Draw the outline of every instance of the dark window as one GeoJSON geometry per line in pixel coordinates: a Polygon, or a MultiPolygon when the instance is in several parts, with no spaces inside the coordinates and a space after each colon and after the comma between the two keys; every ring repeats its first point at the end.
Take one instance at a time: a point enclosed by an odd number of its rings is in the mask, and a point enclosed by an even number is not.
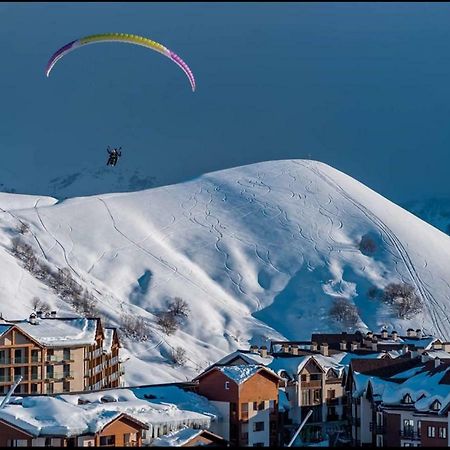
{"type": "Polygon", "coordinates": [[[38,384],[34,383],[32,383],[31,386],[31,393],[37,393],[38,391],[38,384]]]}
{"type": "Polygon", "coordinates": [[[39,350],[32,350],[31,353],[31,361],[34,362],[40,362],[39,359],[39,350]]]}
{"type": "Polygon", "coordinates": [[[115,444],[115,435],[110,435],[108,436],[101,436],[100,439],[100,446],[114,446],[115,444]]]}
{"type": "Polygon", "coordinates": [[[70,381],[64,381],[63,384],[63,392],[70,392],[70,381]]]}
{"type": "Polygon", "coordinates": [[[9,358],[7,356],[6,350],[0,350],[0,364],[9,364],[9,358]]]}
{"type": "Polygon", "coordinates": [[[311,374],[310,376],[310,380],[313,381],[317,381],[321,379],[321,374],[311,374]]]}
{"type": "Polygon", "coordinates": [[[70,375],[70,364],[64,364],[63,369],[63,373],[64,377],[69,377],[70,375]]]}
{"type": "Polygon", "coordinates": [[[260,403],[259,401],[258,410],[264,410],[265,408],[265,401],[261,401],[260,403]]]}
{"type": "Polygon", "coordinates": [[[315,389],[314,392],[314,401],[315,403],[320,402],[321,402],[321,390],[319,389],[315,389]]]}
{"type": "Polygon", "coordinates": [[[253,410],[256,411],[257,409],[258,403],[257,402],[253,402],[253,410]]]}
{"type": "Polygon", "coordinates": [[[301,381],[305,381],[306,383],[307,379],[307,375],[306,374],[302,374],[301,377],[301,381]]]}
{"type": "Polygon", "coordinates": [[[52,365],[48,365],[46,369],[47,373],[47,379],[52,379],[54,376],[54,366],[52,365]]]}
{"type": "Polygon", "coordinates": [[[253,425],[253,431],[255,432],[260,431],[264,431],[264,422],[254,422],[253,425]]]}
{"type": "Polygon", "coordinates": [[[328,390],[327,393],[327,398],[332,399],[336,398],[335,397],[335,390],[328,390]]]}
{"type": "Polygon", "coordinates": [[[37,380],[38,378],[38,367],[36,366],[32,366],[31,369],[31,379],[33,380],[37,380]]]}
{"type": "Polygon", "coordinates": [[[428,426],[427,429],[427,436],[430,438],[434,438],[435,436],[435,427],[433,426],[428,426]]]}
{"type": "Polygon", "coordinates": [[[255,443],[254,442],[253,447],[264,447],[264,443],[258,442],[260,443],[255,443]]]}
{"type": "Polygon", "coordinates": [[[66,361],[71,359],[71,352],[70,348],[64,348],[63,351],[63,359],[66,360],[66,361]]]}
{"type": "Polygon", "coordinates": [[[47,386],[47,393],[52,394],[54,392],[54,388],[53,383],[48,383],[47,386]]]}

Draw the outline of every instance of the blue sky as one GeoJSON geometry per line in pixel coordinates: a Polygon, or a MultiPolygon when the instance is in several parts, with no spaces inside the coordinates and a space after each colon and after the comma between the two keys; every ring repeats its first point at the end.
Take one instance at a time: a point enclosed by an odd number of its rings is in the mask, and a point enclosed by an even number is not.
{"type": "Polygon", "coordinates": [[[125,154],[120,163],[125,167],[138,167],[164,184],[190,179],[203,173],[266,160],[309,158],[323,161],[343,171],[396,202],[450,194],[447,171],[450,164],[450,4],[428,3],[143,3],[122,2],[116,3],[0,3],[0,49],[4,63],[0,72],[2,119],[0,123],[0,145],[4,154],[3,169],[21,176],[54,177],[88,167],[104,166],[107,145],[122,145],[125,154]],[[193,94],[182,70],[163,56],[141,47],[117,44],[92,45],[69,54],[55,66],[49,79],[44,76],[44,68],[53,51],[75,38],[101,32],[123,32],[143,35],[159,42],[176,52],[190,65],[196,77],[198,90],[193,94]]]}

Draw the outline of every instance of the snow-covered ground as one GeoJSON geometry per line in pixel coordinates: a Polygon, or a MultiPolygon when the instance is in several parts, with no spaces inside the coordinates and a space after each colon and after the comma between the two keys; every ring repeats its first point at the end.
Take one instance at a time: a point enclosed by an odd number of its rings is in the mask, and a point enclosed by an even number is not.
{"type": "Polygon", "coordinates": [[[110,326],[118,325],[123,314],[139,315],[154,328],[148,342],[124,341],[126,379],[130,385],[191,379],[200,371],[237,348],[247,348],[251,343],[262,344],[268,338],[306,339],[314,332],[340,331],[343,325],[330,320],[329,311],[334,298],[344,297],[359,308],[359,328],[377,331],[383,326],[392,327],[403,335],[408,327],[423,328],[426,333],[450,339],[450,273],[447,268],[450,257],[450,237],[346,175],[322,163],[305,160],[285,160],[260,163],[211,173],[184,183],[135,192],[74,198],[59,202],[52,198],[1,194],[0,201],[0,288],[1,312],[5,318],[22,318],[31,312],[31,298],[36,295],[50,302],[59,314],[74,313],[52,291],[24,270],[9,249],[20,220],[30,225],[32,231],[24,236],[39,257],[58,267],[68,267],[75,278],[93,293],[110,326]],[[379,300],[370,299],[367,293],[371,286],[382,288],[390,282],[403,280],[412,283],[425,301],[424,311],[410,320],[398,319],[392,310],[379,300]],[[174,335],[166,336],[155,324],[155,313],[164,309],[172,297],[182,297],[189,305],[190,315],[174,335]],[[186,350],[187,364],[181,368],[168,363],[172,350],[179,346],[186,350]],[[377,246],[371,254],[362,254],[358,247],[362,236],[369,236],[377,246]]]}

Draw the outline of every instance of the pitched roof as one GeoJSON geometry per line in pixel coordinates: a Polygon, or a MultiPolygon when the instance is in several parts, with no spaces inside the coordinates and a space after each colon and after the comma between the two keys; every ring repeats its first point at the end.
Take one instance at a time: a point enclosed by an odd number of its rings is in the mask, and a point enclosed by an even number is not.
{"type": "Polygon", "coordinates": [[[392,359],[385,358],[375,359],[351,359],[350,366],[353,371],[367,375],[378,376],[382,378],[386,378],[398,373],[403,372],[414,367],[421,365],[421,360],[419,357],[413,358],[407,358],[400,357],[392,359]]]}

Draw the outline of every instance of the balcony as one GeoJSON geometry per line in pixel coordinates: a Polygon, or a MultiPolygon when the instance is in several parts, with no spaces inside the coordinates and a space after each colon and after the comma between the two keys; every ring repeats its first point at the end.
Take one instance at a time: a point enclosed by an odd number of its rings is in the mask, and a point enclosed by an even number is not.
{"type": "Polygon", "coordinates": [[[9,383],[13,382],[12,377],[8,375],[3,375],[1,376],[0,377],[0,383],[9,383]]]}
{"type": "Polygon", "coordinates": [[[0,358],[0,365],[9,365],[11,364],[11,360],[8,358],[0,358]]]}
{"type": "Polygon", "coordinates": [[[421,440],[421,438],[418,434],[417,432],[412,429],[404,429],[400,431],[400,435],[401,439],[410,440],[421,440]]]}
{"type": "Polygon", "coordinates": [[[304,388],[321,388],[322,386],[322,382],[319,380],[315,380],[311,381],[301,381],[301,387],[304,388]]]}
{"type": "Polygon", "coordinates": [[[327,398],[326,401],[327,406],[334,406],[339,405],[339,398],[327,398]]]}
{"type": "Polygon", "coordinates": [[[28,357],[16,357],[12,359],[12,364],[17,365],[23,365],[28,364],[28,357]]]}
{"type": "Polygon", "coordinates": [[[74,371],[69,371],[71,372],[66,372],[62,374],[60,373],[52,374],[48,374],[45,378],[45,382],[51,381],[55,382],[60,381],[64,381],[74,379],[74,371]]]}

